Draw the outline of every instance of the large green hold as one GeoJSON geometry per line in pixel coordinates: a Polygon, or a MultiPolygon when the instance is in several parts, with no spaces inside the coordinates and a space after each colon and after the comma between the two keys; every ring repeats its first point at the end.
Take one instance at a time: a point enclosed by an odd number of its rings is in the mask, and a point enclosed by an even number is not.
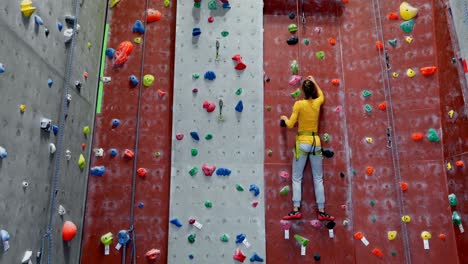
{"type": "Polygon", "coordinates": [[[143,82],[144,86],[149,87],[154,81],[154,76],[150,74],[146,74],[145,76],[144,74],[143,82]]]}
{"type": "Polygon", "coordinates": [[[316,57],[321,60],[323,60],[325,56],[325,52],[323,51],[319,51],[316,53],[316,57]]]}
{"type": "Polygon", "coordinates": [[[296,24],[290,24],[288,27],[288,31],[291,33],[293,33],[297,32],[298,28],[296,24]]]}
{"type": "Polygon", "coordinates": [[[290,188],[289,186],[285,186],[280,190],[280,194],[283,195],[285,195],[289,193],[290,189],[290,188]]]}
{"type": "Polygon", "coordinates": [[[427,134],[427,139],[432,142],[439,142],[440,140],[440,139],[437,133],[434,128],[429,128],[428,135],[427,134]]]}
{"type": "Polygon", "coordinates": [[[211,10],[216,10],[217,8],[216,1],[214,0],[210,0],[208,3],[208,8],[211,10]]]}
{"type": "Polygon", "coordinates": [[[400,28],[401,28],[403,32],[408,33],[409,33],[413,30],[414,26],[415,22],[414,24],[414,19],[410,19],[412,20],[405,21],[400,24],[400,28]]]}
{"type": "Polygon", "coordinates": [[[83,154],[80,154],[78,161],[78,165],[81,171],[82,170],[86,167],[85,166],[86,162],[84,157],[83,154]]]}
{"type": "Polygon", "coordinates": [[[290,97],[297,98],[301,95],[301,91],[298,87],[295,91],[290,94],[292,96],[290,97]]]}

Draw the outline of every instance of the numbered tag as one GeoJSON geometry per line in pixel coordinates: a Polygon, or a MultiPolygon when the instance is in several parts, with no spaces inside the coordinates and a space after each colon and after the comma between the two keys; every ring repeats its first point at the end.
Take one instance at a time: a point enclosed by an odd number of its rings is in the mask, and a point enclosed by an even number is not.
{"type": "Polygon", "coordinates": [[[328,232],[329,230],[329,238],[334,238],[334,233],[333,229],[329,229],[328,232]]]}
{"type": "Polygon", "coordinates": [[[193,224],[193,226],[194,226],[200,230],[201,230],[203,225],[197,221],[196,220],[193,224]]]}
{"type": "Polygon", "coordinates": [[[364,245],[367,246],[370,244],[368,240],[367,240],[364,236],[361,240],[364,245]]]}
{"type": "Polygon", "coordinates": [[[116,250],[120,250],[120,249],[122,245],[119,243],[118,243],[115,248],[116,250]]]}
{"type": "Polygon", "coordinates": [[[464,229],[461,223],[459,226],[459,229],[461,231],[459,232],[464,233],[464,229]]]}
{"type": "Polygon", "coordinates": [[[284,239],[289,239],[289,230],[284,230],[284,239]]]}
{"type": "Polygon", "coordinates": [[[305,256],[306,254],[306,247],[305,247],[301,245],[301,256],[305,256]]]}
{"type": "Polygon", "coordinates": [[[110,246],[109,245],[105,245],[104,255],[105,253],[105,255],[109,255],[110,253],[110,246]]]}
{"type": "Polygon", "coordinates": [[[423,240],[424,248],[425,250],[429,250],[429,240],[423,240]]]}
{"type": "Polygon", "coordinates": [[[6,252],[9,248],[9,241],[4,241],[3,243],[4,251],[6,252]]]}
{"type": "Polygon", "coordinates": [[[246,240],[248,239],[244,239],[242,243],[244,244],[246,248],[249,248],[251,246],[249,242],[246,240]]]}

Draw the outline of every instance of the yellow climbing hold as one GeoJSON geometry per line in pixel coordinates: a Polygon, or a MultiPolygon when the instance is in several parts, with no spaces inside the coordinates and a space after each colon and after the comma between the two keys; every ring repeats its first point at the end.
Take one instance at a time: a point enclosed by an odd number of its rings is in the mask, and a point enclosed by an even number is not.
{"type": "Polygon", "coordinates": [[[164,0],[164,7],[166,7],[166,8],[170,6],[170,1],[168,0],[164,0]]]}
{"type": "Polygon", "coordinates": [[[454,110],[450,110],[448,113],[449,118],[453,118],[454,117],[455,111],[454,110]]]}
{"type": "Polygon", "coordinates": [[[397,231],[388,231],[387,237],[388,235],[388,240],[393,240],[395,239],[397,235],[397,231]]]}
{"type": "Polygon", "coordinates": [[[408,71],[406,72],[407,76],[411,78],[415,76],[416,74],[416,72],[410,68],[406,70],[408,71]]]}
{"type": "Polygon", "coordinates": [[[90,49],[91,49],[92,45],[91,42],[88,42],[87,44],[87,48],[90,49]]]}
{"type": "Polygon", "coordinates": [[[400,14],[401,18],[405,20],[409,20],[417,16],[418,10],[419,9],[412,6],[408,3],[406,2],[402,2],[400,6],[400,14]]]}
{"type": "Polygon", "coordinates": [[[366,137],[366,141],[367,143],[372,144],[373,142],[373,138],[371,137],[366,137]]]}
{"type": "Polygon", "coordinates": [[[396,72],[393,72],[392,75],[395,79],[396,78],[400,75],[396,72]]]}
{"type": "Polygon", "coordinates": [[[24,16],[29,17],[35,12],[36,8],[32,6],[32,1],[30,0],[23,0],[20,4],[20,10],[24,16]]]}
{"type": "Polygon", "coordinates": [[[120,1],[121,0],[110,0],[110,8],[112,8],[116,6],[120,1]]]}
{"type": "Polygon", "coordinates": [[[134,41],[136,44],[140,44],[142,40],[141,37],[136,37],[135,39],[134,37],[134,41]]]}
{"type": "Polygon", "coordinates": [[[89,126],[85,126],[84,128],[83,126],[83,132],[86,136],[87,135],[90,133],[90,127],[89,126]]]}
{"type": "Polygon", "coordinates": [[[423,231],[421,234],[421,238],[424,240],[428,240],[431,239],[431,234],[427,231],[423,231]]]}
{"type": "Polygon", "coordinates": [[[144,86],[148,87],[153,83],[155,78],[154,77],[154,76],[150,74],[146,74],[145,76],[144,74],[143,82],[144,86]]]}
{"type": "Polygon", "coordinates": [[[406,37],[405,38],[406,42],[408,43],[412,43],[413,39],[412,37],[408,36],[406,37]]]}
{"type": "Polygon", "coordinates": [[[401,218],[403,222],[408,223],[411,221],[411,217],[408,215],[403,215],[405,216],[401,216],[403,217],[401,218]]]}
{"type": "Polygon", "coordinates": [[[451,170],[452,169],[452,165],[449,161],[446,166],[447,170],[451,170]]]}
{"type": "Polygon", "coordinates": [[[27,107],[25,106],[27,105],[21,104],[20,107],[20,113],[24,113],[25,112],[27,107]]]}
{"type": "Polygon", "coordinates": [[[86,162],[84,157],[83,154],[80,154],[78,161],[78,165],[81,170],[83,170],[85,166],[86,162]]]}

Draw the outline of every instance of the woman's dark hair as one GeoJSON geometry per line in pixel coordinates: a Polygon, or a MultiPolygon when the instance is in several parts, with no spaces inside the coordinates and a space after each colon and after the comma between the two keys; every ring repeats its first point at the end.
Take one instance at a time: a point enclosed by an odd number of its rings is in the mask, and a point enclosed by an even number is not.
{"type": "Polygon", "coordinates": [[[305,99],[314,99],[318,98],[318,94],[317,89],[315,83],[308,79],[307,79],[303,82],[302,87],[303,91],[305,95],[305,99]]]}

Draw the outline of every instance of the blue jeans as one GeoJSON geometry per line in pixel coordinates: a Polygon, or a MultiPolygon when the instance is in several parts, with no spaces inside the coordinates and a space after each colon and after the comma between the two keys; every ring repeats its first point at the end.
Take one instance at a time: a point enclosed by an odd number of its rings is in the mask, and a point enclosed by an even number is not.
{"type": "MultiPolygon", "coordinates": [[[[322,153],[314,155],[313,156],[311,152],[308,156],[301,154],[299,155],[299,159],[293,158],[292,170],[293,172],[292,182],[293,196],[292,198],[294,207],[300,207],[301,200],[303,172],[308,157],[311,164],[314,186],[316,201],[319,209],[324,209],[325,199],[323,180],[322,153]]],[[[304,143],[300,143],[299,148],[303,151],[308,153],[313,151],[313,146],[309,144],[304,143]]],[[[316,152],[322,149],[316,146],[315,149],[316,152]]]]}

